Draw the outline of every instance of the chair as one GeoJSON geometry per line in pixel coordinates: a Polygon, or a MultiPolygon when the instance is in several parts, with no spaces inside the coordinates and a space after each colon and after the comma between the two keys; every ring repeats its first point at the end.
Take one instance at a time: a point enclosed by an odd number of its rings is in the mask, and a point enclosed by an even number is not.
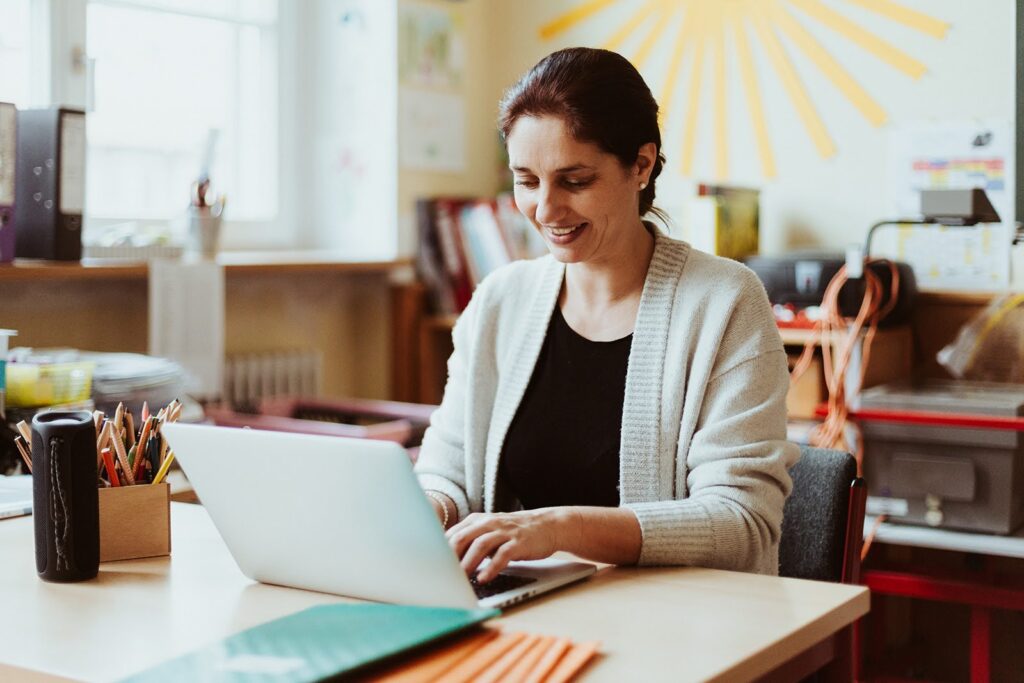
{"type": "MultiPolygon", "coordinates": [[[[857,584],[860,577],[860,565],[866,498],[865,481],[857,476],[857,463],[850,454],[836,450],[802,447],[800,460],[790,471],[794,487],[785,504],[779,551],[779,575],[787,577],[857,584]]],[[[856,681],[859,674],[857,623],[803,654],[764,677],[760,681],[856,681]]]]}
{"type": "Polygon", "coordinates": [[[866,495],[865,481],[858,477],[856,461],[849,453],[802,446],[800,459],[790,472],[793,482],[793,491],[785,503],[779,551],[781,576],[847,583],[858,583],[860,576],[860,556],[862,545],[866,495]]]}

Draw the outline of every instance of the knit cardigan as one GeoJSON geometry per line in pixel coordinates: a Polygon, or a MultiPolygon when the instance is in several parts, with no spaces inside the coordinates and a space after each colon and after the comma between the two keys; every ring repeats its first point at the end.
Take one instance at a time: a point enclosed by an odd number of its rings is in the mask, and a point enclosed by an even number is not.
{"type": "MultiPolygon", "coordinates": [[[[642,531],[641,565],[689,565],[776,574],[783,505],[792,485],[788,472],[800,453],[786,438],[787,361],[764,289],[754,273],[739,263],[700,252],[655,230],[655,246],[640,300],[628,364],[621,430],[619,504],[635,513],[642,531]]],[[[426,432],[415,469],[422,488],[443,493],[455,502],[460,520],[471,512],[514,511],[519,503],[503,499],[497,473],[504,439],[533,373],[564,278],[565,266],[550,256],[515,262],[492,273],[481,283],[453,330],[454,351],[448,361],[448,378],[443,399],[426,432]]],[[[572,411],[574,406],[552,406],[551,410],[572,411]]]]}

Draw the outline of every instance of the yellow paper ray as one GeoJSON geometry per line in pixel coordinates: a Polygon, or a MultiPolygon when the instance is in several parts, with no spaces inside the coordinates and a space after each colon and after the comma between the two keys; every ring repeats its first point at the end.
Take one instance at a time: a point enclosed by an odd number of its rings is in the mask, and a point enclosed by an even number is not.
{"type": "Polygon", "coordinates": [[[689,45],[689,40],[691,32],[688,28],[690,17],[684,14],[683,23],[678,32],[673,49],[665,79],[663,80],[661,96],[659,100],[659,125],[663,126],[665,121],[670,119],[669,114],[673,102],[676,86],[679,80],[679,73],[685,48],[689,45]]]}
{"type": "Polygon", "coordinates": [[[830,55],[820,43],[807,32],[777,0],[770,0],[771,16],[774,22],[812,61],[873,126],[879,126],[886,122],[887,117],[884,110],[836,60],[830,55]]]}
{"type": "Polygon", "coordinates": [[[752,16],[755,30],[764,47],[775,70],[782,82],[807,131],[821,156],[827,159],[835,154],[835,146],[818,114],[808,96],[804,87],[776,35],[768,25],[764,17],[757,15],[752,16]]]}
{"type": "Polygon", "coordinates": [[[621,45],[656,9],[663,8],[665,4],[665,0],[651,0],[642,7],[614,34],[608,39],[602,47],[607,50],[616,51],[621,45]]]}
{"type": "Polygon", "coordinates": [[[847,0],[847,2],[857,5],[916,30],[940,39],[944,37],[951,26],[947,23],[925,14],[905,7],[889,0],[847,0]]]}
{"type": "Polygon", "coordinates": [[[768,131],[753,60],[750,49],[748,33],[740,21],[735,24],[736,35],[737,56],[751,120],[762,168],[762,174],[769,179],[774,178],[777,172],[768,131]]]}
{"type": "Polygon", "coordinates": [[[726,178],[728,174],[727,114],[725,50],[724,27],[722,20],[722,15],[718,15],[710,32],[710,38],[713,60],[715,136],[715,178],[720,181],[726,178]]]}
{"type": "Polygon", "coordinates": [[[618,1],[619,0],[590,0],[567,12],[541,27],[540,36],[544,39],[549,39],[583,21],[618,1]]]}
{"type": "Polygon", "coordinates": [[[630,60],[639,71],[658,40],[664,32],[680,6],[679,4],[666,5],[662,4],[658,17],[648,34],[644,39],[636,53],[630,60]]]}
{"type": "Polygon", "coordinates": [[[690,9],[693,16],[691,37],[694,48],[688,95],[686,119],[684,127],[683,145],[681,163],[681,172],[688,177],[692,172],[698,114],[703,71],[704,54],[706,48],[704,28],[706,24],[703,5],[691,5],[690,9]]]}
{"type": "Polygon", "coordinates": [[[809,16],[836,32],[842,35],[878,58],[915,79],[923,75],[927,71],[924,65],[884,40],[874,35],[823,4],[818,0],[789,0],[790,4],[798,7],[809,16]]]}

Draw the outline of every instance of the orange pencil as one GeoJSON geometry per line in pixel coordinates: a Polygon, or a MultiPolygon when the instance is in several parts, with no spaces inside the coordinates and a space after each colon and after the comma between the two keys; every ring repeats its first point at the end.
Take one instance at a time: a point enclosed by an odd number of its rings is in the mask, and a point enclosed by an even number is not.
{"type": "Polygon", "coordinates": [[[113,456],[109,448],[104,448],[101,455],[103,461],[112,487],[117,487],[121,485],[115,468],[113,456]]]}
{"type": "Polygon", "coordinates": [[[145,460],[145,453],[155,420],[151,418],[145,421],[136,448],[136,454],[134,464],[133,476],[136,480],[140,477],[142,470],[142,461],[145,460]]]}
{"type": "Polygon", "coordinates": [[[134,485],[135,482],[131,467],[128,461],[127,454],[120,438],[115,437],[112,440],[117,458],[125,478],[127,485],[134,485]]]}

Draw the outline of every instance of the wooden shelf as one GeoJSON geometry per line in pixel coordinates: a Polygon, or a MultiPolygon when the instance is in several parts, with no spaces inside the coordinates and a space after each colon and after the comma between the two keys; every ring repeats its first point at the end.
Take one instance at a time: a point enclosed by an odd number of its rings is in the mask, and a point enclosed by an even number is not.
{"type": "MultiPolygon", "coordinates": [[[[226,252],[218,256],[217,262],[224,266],[227,275],[322,273],[357,274],[384,274],[413,265],[410,259],[362,261],[347,260],[333,254],[321,252],[226,252]]],[[[16,259],[14,263],[0,266],[0,282],[65,281],[144,279],[148,276],[148,264],[142,261],[124,263],[107,260],[86,260],[82,262],[63,262],[23,259],[16,259]]]]}

